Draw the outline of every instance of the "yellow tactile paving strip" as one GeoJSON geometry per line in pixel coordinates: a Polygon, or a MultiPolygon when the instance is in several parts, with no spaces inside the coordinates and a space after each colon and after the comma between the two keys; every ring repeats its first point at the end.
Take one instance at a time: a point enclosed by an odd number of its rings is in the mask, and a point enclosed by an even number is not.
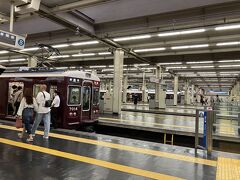
{"type": "MultiPolygon", "coordinates": [[[[137,153],[145,154],[155,156],[166,158],[193,163],[201,164],[211,166],[216,167],[216,161],[199,158],[188,156],[176,154],[154,150],[149,149],[130,146],[119,144],[111,143],[103,141],[98,140],[94,140],[72,136],[59,134],[55,133],[50,133],[50,137],[52,137],[66,140],[71,141],[77,142],[90,144],[100,146],[116,149],[121,150],[129,151],[137,153]]],[[[16,129],[15,127],[11,126],[4,125],[0,125],[0,128],[8,129],[11,130],[20,131],[20,129],[16,129]]],[[[35,132],[40,135],[43,135],[43,133],[44,132],[40,131],[35,132]]]]}
{"type": "Polygon", "coordinates": [[[216,180],[240,180],[240,160],[236,159],[227,158],[221,157],[219,157],[217,163],[217,171],[216,180]]]}
{"type": "Polygon", "coordinates": [[[87,157],[74,154],[60,151],[29,144],[24,143],[10,140],[2,138],[0,138],[0,143],[1,143],[21,148],[30,150],[47,154],[72,160],[90,164],[110,169],[140,176],[153,179],[164,180],[182,180],[182,178],[166,175],[154,172],[136,168],[119,164],[109,162],[92,158],[87,157]]]}

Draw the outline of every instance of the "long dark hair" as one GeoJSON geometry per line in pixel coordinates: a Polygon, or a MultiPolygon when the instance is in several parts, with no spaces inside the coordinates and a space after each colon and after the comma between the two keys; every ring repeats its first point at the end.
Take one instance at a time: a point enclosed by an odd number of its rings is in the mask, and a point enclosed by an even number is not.
{"type": "Polygon", "coordinates": [[[33,97],[32,92],[30,88],[26,88],[25,87],[23,96],[25,97],[27,105],[28,104],[29,105],[33,104],[33,97]]]}

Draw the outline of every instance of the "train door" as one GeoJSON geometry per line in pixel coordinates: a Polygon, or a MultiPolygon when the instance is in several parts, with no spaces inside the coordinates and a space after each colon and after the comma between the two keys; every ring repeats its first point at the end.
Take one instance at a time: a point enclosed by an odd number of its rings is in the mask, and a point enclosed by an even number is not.
{"type": "Polygon", "coordinates": [[[8,87],[8,103],[7,112],[7,116],[15,116],[17,113],[18,109],[20,105],[21,100],[23,96],[23,92],[24,84],[23,82],[9,82],[8,87]]]}
{"type": "Polygon", "coordinates": [[[82,92],[82,120],[91,120],[92,108],[92,82],[88,81],[84,81],[83,83],[82,92]]]}

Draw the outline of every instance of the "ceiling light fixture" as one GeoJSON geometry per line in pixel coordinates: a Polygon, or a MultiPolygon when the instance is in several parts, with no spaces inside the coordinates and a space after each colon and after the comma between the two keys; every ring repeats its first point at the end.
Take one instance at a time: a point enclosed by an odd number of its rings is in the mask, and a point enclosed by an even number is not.
{"type": "Polygon", "coordinates": [[[201,33],[206,31],[206,29],[195,29],[191,30],[179,31],[174,32],[173,30],[173,32],[159,33],[158,36],[161,37],[170,36],[183,35],[188,34],[201,33]]]}
{"type": "Polygon", "coordinates": [[[215,28],[216,31],[227,30],[235,29],[239,29],[240,28],[240,24],[235,24],[237,25],[231,25],[219,26],[215,28]]]}
{"type": "Polygon", "coordinates": [[[111,55],[113,53],[109,52],[102,52],[98,53],[98,55],[111,55]]]}
{"type": "Polygon", "coordinates": [[[26,61],[26,59],[22,58],[18,58],[20,59],[11,59],[8,61],[13,62],[17,62],[26,61]]]}
{"type": "Polygon", "coordinates": [[[53,48],[60,48],[69,47],[69,44],[60,44],[56,45],[52,45],[53,48]]]}
{"type": "Polygon", "coordinates": [[[238,41],[234,41],[236,42],[229,42],[217,43],[216,46],[227,46],[236,45],[240,45],[240,42],[238,41]]]}
{"type": "Polygon", "coordinates": [[[89,66],[89,68],[106,68],[106,66],[104,65],[102,66],[89,66]]]}
{"type": "Polygon", "coordinates": [[[117,42],[120,41],[137,40],[140,39],[144,39],[151,38],[151,35],[138,35],[136,36],[131,36],[125,37],[115,38],[112,40],[117,42]]]}
{"type": "Polygon", "coordinates": [[[218,67],[222,68],[233,67],[240,67],[239,63],[238,65],[234,64],[236,65],[219,65],[218,67]]]}
{"type": "Polygon", "coordinates": [[[162,51],[166,49],[167,48],[151,48],[149,49],[137,49],[133,51],[136,52],[149,52],[158,51],[162,51]]]}
{"type": "Polygon", "coordinates": [[[221,60],[216,62],[223,63],[227,63],[236,62],[240,62],[240,60],[221,60]]]}
{"type": "Polygon", "coordinates": [[[88,45],[97,44],[100,42],[96,41],[87,41],[83,42],[78,42],[70,44],[73,46],[77,46],[88,45]]]}
{"type": "Polygon", "coordinates": [[[69,55],[60,55],[58,56],[51,56],[50,59],[61,58],[67,58],[71,56],[69,55]]]}
{"type": "Polygon", "coordinates": [[[40,49],[37,47],[29,47],[31,48],[26,48],[22,50],[20,50],[21,52],[34,51],[40,49]]]}
{"type": "Polygon", "coordinates": [[[210,47],[209,46],[209,44],[199,44],[197,45],[193,45],[179,46],[175,46],[171,47],[172,50],[183,49],[196,48],[210,47]]]}
{"type": "Polygon", "coordinates": [[[94,56],[96,54],[94,53],[84,53],[86,54],[82,53],[78,53],[80,54],[73,54],[72,57],[79,57],[90,56],[94,56]]]}
{"type": "Polygon", "coordinates": [[[191,68],[197,68],[195,69],[200,68],[214,68],[214,66],[191,66],[191,68]]]}
{"type": "Polygon", "coordinates": [[[2,50],[4,51],[0,51],[0,54],[5,54],[10,52],[8,51],[2,50]]]}
{"type": "Polygon", "coordinates": [[[193,62],[186,62],[186,64],[200,64],[213,63],[213,61],[197,61],[193,62]]]}

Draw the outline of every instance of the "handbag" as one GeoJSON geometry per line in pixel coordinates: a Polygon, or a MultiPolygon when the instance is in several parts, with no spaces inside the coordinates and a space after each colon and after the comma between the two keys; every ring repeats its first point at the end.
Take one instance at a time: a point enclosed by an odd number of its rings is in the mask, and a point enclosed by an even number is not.
{"type": "Polygon", "coordinates": [[[15,127],[18,129],[23,127],[23,123],[21,118],[18,116],[16,119],[15,127]]]}
{"type": "MultiPolygon", "coordinates": [[[[44,107],[51,107],[52,103],[52,100],[45,100],[45,102],[44,107]]],[[[42,91],[44,98],[45,99],[45,95],[42,91]]]]}

